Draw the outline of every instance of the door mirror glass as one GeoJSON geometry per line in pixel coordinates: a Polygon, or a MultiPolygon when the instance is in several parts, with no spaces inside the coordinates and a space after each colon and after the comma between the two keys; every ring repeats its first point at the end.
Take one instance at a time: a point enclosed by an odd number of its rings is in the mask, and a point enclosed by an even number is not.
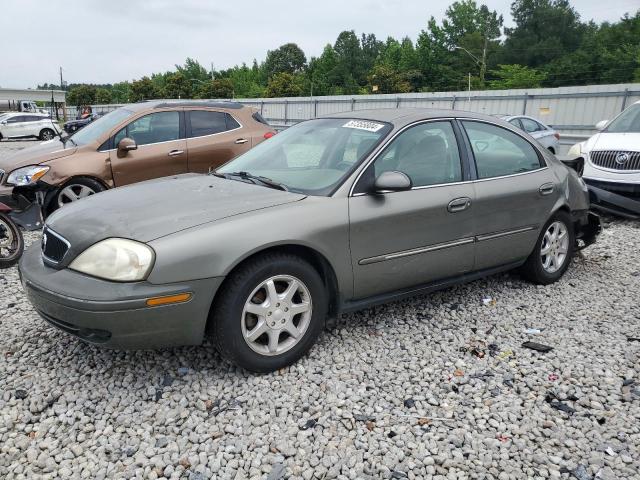
{"type": "Polygon", "coordinates": [[[608,120],[603,120],[595,124],[595,126],[596,130],[601,131],[603,131],[607,125],[608,124],[608,120]]]}
{"type": "Polygon", "coordinates": [[[374,185],[374,190],[379,193],[386,192],[390,192],[410,190],[412,187],[412,181],[406,174],[398,171],[385,171],[376,178],[374,185]]]}
{"type": "Polygon", "coordinates": [[[133,139],[126,137],[119,141],[117,145],[117,149],[119,154],[126,155],[127,152],[130,151],[136,150],[138,147],[136,143],[133,139]]]}

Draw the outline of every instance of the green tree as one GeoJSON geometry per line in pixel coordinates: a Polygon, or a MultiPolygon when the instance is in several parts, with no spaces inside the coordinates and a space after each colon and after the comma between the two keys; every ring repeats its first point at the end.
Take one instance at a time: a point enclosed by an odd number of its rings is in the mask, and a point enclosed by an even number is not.
{"type": "Polygon", "coordinates": [[[71,105],[92,105],[96,103],[96,86],[84,84],[71,88],[66,98],[67,102],[71,105]]]}
{"type": "Polygon", "coordinates": [[[114,84],[110,90],[112,102],[117,104],[122,103],[127,103],[130,101],[131,91],[131,84],[127,81],[114,84]]]}
{"type": "Polygon", "coordinates": [[[513,64],[511,65],[499,65],[497,70],[490,71],[495,76],[496,80],[491,80],[489,83],[491,89],[506,89],[529,88],[540,88],[545,77],[545,73],[522,65],[513,64]]]}
{"type": "Polygon", "coordinates": [[[354,31],[342,31],[338,37],[333,48],[335,53],[336,65],[334,72],[337,82],[340,92],[335,92],[346,94],[358,93],[360,86],[365,84],[367,72],[363,69],[363,54],[359,40],[354,31]]]}
{"type": "Polygon", "coordinates": [[[96,104],[102,104],[102,105],[111,103],[112,99],[111,91],[109,89],[103,88],[97,88],[96,91],[95,100],[96,104]]]}
{"type": "Polygon", "coordinates": [[[334,93],[336,87],[339,83],[337,68],[337,61],[336,54],[331,45],[327,43],[320,57],[311,59],[307,71],[307,77],[309,85],[309,93],[313,92],[314,95],[329,95],[334,93]]]}
{"type": "Polygon", "coordinates": [[[132,82],[130,88],[129,101],[134,102],[159,98],[162,98],[162,93],[150,78],[145,76],[140,79],[132,82]]]}
{"type": "Polygon", "coordinates": [[[176,71],[182,74],[186,78],[191,81],[195,79],[202,81],[205,81],[211,79],[211,72],[207,71],[199,62],[191,58],[187,58],[184,65],[175,65],[176,71]]]}
{"type": "Polygon", "coordinates": [[[234,95],[234,83],[228,78],[219,78],[221,79],[210,80],[200,85],[197,94],[198,98],[207,99],[231,99],[234,95]]]}
{"type": "Polygon", "coordinates": [[[182,72],[178,72],[171,74],[167,77],[164,89],[164,94],[166,98],[177,99],[177,98],[188,99],[192,97],[192,83],[182,72]]]}
{"type": "Polygon", "coordinates": [[[295,97],[303,95],[302,81],[300,76],[290,74],[290,73],[283,72],[274,74],[269,81],[265,93],[266,97],[295,97]]]}
{"type": "Polygon", "coordinates": [[[272,51],[268,51],[264,65],[268,79],[278,73],[285,73],[294,74],[302,71],[306,65],[307,60],[304,53],[296,43],[287,43],[272,51]]]}
{"type": "Polygon", "coordinates": [[[378,93],[382,94],[387,93],[405,93],[411,91],[411,84],[406,80],[392,68],[386,65],[376,65],[372,70],[369,79],[370,91],[373,93],[378,93]]]}

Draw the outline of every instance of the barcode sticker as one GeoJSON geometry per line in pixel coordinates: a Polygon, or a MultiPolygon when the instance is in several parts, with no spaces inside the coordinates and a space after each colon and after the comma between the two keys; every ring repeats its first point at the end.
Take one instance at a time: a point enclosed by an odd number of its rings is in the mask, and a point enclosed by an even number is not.
{"type": "Polygon", "coordinates": [[[343,128],[350,128],[364,130],[372,132],[376,132],[385,126],[381,124],[374,122],[363,120],[352,120],[343,125],[343,128]]]}

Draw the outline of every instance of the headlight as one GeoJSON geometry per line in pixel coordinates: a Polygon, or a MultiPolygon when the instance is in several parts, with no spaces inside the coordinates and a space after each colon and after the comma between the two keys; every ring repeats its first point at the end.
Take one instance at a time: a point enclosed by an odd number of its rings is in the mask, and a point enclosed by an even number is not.
{"type": "Polygon", "coordinates": [[[46,166],[35,165],[21,168],[15,170],[10,173],[7,179],[7,183],[16,186],[24,186],[32,184],[36,182],[47,173],[50,167],[46,166]]]}
{"type": "Polygon", "coordinates": [[[116,238],[112,238],[100,242],[90,247],[81,254],[70,264],[69,268],[82,273],[112,281],[140,281],[146,279],[153,265],[155,254],[150,247],[142,243],[131,240],[116,238]]]}
{"type": "Polygon", "coordinates": [[[570,148],[568,152],[568,156],[578,156],[582,155],[583,151],[584,143],[586,142],[581,142],[574,145],[570,148]]]}

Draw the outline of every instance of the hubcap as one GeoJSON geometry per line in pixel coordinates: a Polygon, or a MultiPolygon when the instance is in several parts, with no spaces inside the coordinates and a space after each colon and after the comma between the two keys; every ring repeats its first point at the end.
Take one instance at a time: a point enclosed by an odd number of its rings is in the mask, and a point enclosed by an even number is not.
{"type": "Polygon", "coordinates": [[[68,203],[76,201],[89,196],[95,194],[95,191],[89,187],[84,185],[74,184],[66,187],[59,193],[58,198],[58,206],[61,207],[68,203]]]}
{"type": "Polygon", "coordinates": [[[53,139],[53,133],[49,131],[44,131],[42,137],[43,135],[43,139],[48,141],[49,140],[53,139]]]}
{"type": "Polygon", "coordinates": [[[14,235],[12,230],[9,226],[4,220],[5,219],[0,218],[0,258],[10,257],[17,249],[17,241],[14,235]]]}
{"type": "Polygon", "coordinates": [[[310,324],[312,313],[312,300],[308,289],[304,283],[295,277],[284,275],[277,275],[269,278],[256,287],[247,299],[242,313],[241,324],[243,337],[250,348],[261,355],[272,356],[281,354],[293,348],[304,336],[310,324]]]}
{"type": "Polygon", "coordinates": [[[567,228],[564,223],[555,220],[548,228],[543,237],[540,254],[543,268],[549,273],[554,273],[561,269],[566,261],[569,248],[569,236],[567,228]]]}

